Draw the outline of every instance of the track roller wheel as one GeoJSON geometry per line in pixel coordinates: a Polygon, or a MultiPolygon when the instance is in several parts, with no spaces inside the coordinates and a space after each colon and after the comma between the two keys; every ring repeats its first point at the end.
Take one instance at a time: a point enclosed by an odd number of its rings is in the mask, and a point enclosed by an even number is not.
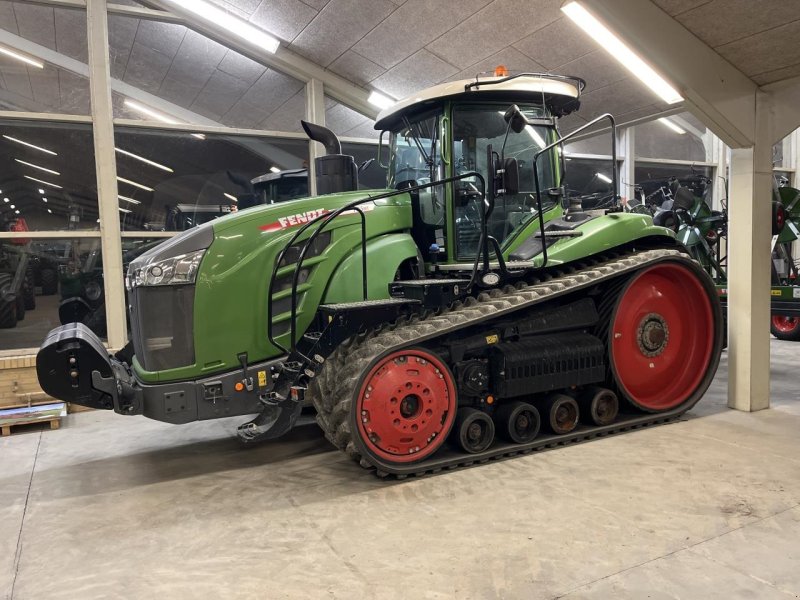
{"type": "Polygon", "coordinates": [[[550,395],[547,399],[545,404],[547,408],[548,422],[550,429],[557,434],[564,434],[569,433],[574,430],[578,423],[580,411],[577,401],[570,396],[563,394],[556,393],[550,395]]]}
{"type": "Polygon", "coordinates": [[[584,390],[578,398],[578,402],[582,421],[587,424],[592,424],[600,426],[604,426],[613,423],[617,416],[619,408],[619,403],[617,395],[612,391],[607,389],[596,387],[592,387],[584,390]]]}
{"type": "Polygon", "coordinates": [[[771,334],[780,340],[793,341],[800,341],[800,318],[788,316],[774,315],[771,318],[771,334]]]}
{"type": "Polygon", "coordinates": [[[465,407],[459,409],[454,429],[460,447],[465,451],[472,454],[479,453],[487,449],[491,444],[494,438],[495,432],[494,421],[484,412],[473,408],[465,407]]]}
{"type": "Polygon", "coordinates": [[[518,400],[501,405],[495,413],[494,418],[497,428],[502,436],[512,442],[520,444],[528,443],[535,439],[539,432],[541,420],[538,410],[532,405],[518,400]]]}
{"type": "Polygon", "coordinates": [[[670,410],[688,402],[696,402],[710,382],[712,358],[719,355],[722,342],[721,321],[713,309],[711,291],[704,285],[701,275],[685,264],[665,261],[643,269],[631,278],[618,296],[611,318],[608,339],[611,370],[622,395],[639,409],[652,413],[670,410]]]}

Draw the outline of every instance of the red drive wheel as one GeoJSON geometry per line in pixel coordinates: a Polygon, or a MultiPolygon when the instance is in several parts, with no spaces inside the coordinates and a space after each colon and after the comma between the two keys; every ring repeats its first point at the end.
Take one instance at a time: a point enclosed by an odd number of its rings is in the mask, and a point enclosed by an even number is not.
{"type": "Polygon", "coordinates": [[[443,444],[453,424],[456,414],[457,396],[456,387],[451,372],[439,358],[427,351],[419,349],[408,349],[392,353],[378,361],[367,374],[359,391],[355,407],[359,438],[366,450],[380,459],[396,463],[409,463],[429,457],[443,444]]]}
{"type": "Polygon", "coordinates": [[[796,341],[800,341],[800,318],[796,317],[779,315],[773,315],[771,318],[771,333],[777,338],[783,340],[796,341]]]}
{"type": "Polygon", "coordinates": [[[645,269],[633,277],[621,293],[612,316],[609,332],[609,349],[611,368],[621,392],[634,405],[647,412],[658,412],[670,410],[689,400],[701,386],[706,378],[713,356],[716,334],[714,328],[715,316],[710,299],[702,283],[689,267],[673,262],[664,262],[645,269]]]}

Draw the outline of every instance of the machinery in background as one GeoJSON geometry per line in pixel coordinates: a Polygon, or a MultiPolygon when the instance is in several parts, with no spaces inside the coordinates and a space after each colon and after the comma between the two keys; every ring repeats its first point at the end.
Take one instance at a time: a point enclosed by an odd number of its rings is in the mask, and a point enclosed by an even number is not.
{"type": "Polygon", "coordinates": [[[133,348],[111,357],[95,334],[78,322],[51,330],[36,357],[39,382],[50,396],[88,406],[175,423],[257,413],[237,430],[245,445],[276,438],[291,430],[305,406],[312,405],[326,437],[357,463],[382,475],[404,476],[438,471],[667,421],[687,412],[703,395],[716,371],[723,342],[722,312],[712,279],[676,241],[674,231],[654,225],[651,216],[622,212],[614,179],[615,202],[609,209],[587,212],[566,193],[562,143],[605,120],[612,126],[612,164],[617,164],[614,118],[605,114],[561,138],[557,120],[579,108],[583,80],[550,74],[505,74],[441,84],[382,111],[374,127],[390,133],[387,189],[359,190],[357,166],[330,130],[303,122],[308,137],[325,145],[329,154],[315,160],[318,196],[246,209],[191,229],[143,253],[130,263],[126,280],[133,348]]]}

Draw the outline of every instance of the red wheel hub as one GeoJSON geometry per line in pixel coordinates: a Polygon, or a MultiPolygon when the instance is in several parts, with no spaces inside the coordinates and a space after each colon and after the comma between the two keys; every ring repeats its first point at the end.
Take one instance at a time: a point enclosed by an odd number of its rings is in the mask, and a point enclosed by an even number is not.
{"type": "Polygon", "coordinates": [[[700,385],[711,361],[715,338],[714,319],[711,302],[702,284],[690,269],[677,263],[663,263],[648,268],[633,278],[619,299],[610,332],[610,357],[613,370],[622,391],[633,404],[645,410],[656,412],[672,409],[686,401],[700,385]]]}
{"type": "Polygon", "coordinates": [[[382,359],[370,371],[365,378],[356,403],[356,415],[360,438],[369,450],[382,459],[405,463],[419,460],[429,456],[439,448],[446,438],[454,421],[457,401],[456,387],[449,369],[435,356],[423,350],[413,349],[393,353],[382,359]]]}
{"type": "Polygon", "coordinates": [[[796,317],[774,315],[772,318],[772,326],[778,331],[785,334],[792,334],[800,325],[800,320],[796,317]]]}

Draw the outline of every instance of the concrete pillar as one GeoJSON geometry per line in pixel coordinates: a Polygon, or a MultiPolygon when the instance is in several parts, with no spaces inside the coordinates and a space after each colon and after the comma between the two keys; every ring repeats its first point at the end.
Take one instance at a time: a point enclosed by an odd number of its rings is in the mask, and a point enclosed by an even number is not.
{"type": "Polygon", "coordinates": [[[729,231],[730,235],[728,281],[729,362],[728,401],[729,407],[745,411],[754,411],[769,408],[770,368],[770,271],[771,213],[769,204],[772,192],[772,118],[765,95],[759,92],[756,107],[757,126],[754,145],[749,148],[733,149],[731,153],[731,172],[729,210],[729,231]]]}
{"type": "Polygon", "coordinates": [[[122,348],[127,342],[126,310],[124,294],[122,256],[119,216],[119,203],[117,186],[109,56],[106,0],[91,0],[86,6],[91,108],[96,169],[104,279],[108,345],[112,349],[122,348]]]}
{"type": "MultiPolygon", "coordinates": [[[[306,93],[306,120],[312,123],[323,126],[325,126],[324,87],[322,82],[316,79],[312,79],[306,83],[305,91],[306,93]]],[[[316,185],[315,158],[326,155],[324,146],[317,142],[309,141],[309,192],[311,196],[316,195],[316,185]]]]}

